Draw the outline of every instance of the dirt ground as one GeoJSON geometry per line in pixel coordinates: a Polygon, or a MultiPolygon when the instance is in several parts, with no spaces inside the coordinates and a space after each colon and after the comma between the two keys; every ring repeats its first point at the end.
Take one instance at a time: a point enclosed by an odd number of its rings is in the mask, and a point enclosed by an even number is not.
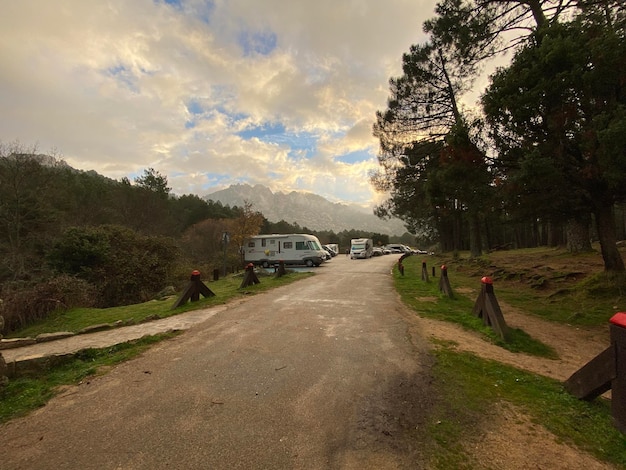
{"type": "MultiPolygon", "coordinates": [[[[499,304],[508,326],[521,329],[534,338],[553,347],[560,357],[557,361],[508,351],[489,343],[476,334],[462,329],[454,324],[422,318],[418,319],[422,330],[427,336],[456,343],[456,350],[469,352],[484,358],[499,361],[526,370],[562,381],[566,380],[581,367],[609,346],[609,325],[598,328],[580,328],[546,321],[518,310],[499,300],[499,304]]],[[[601,462],[586,453],[562,443],[553,435],[512,406],[500,406],[485,421],[487,428],[479,441],[466,443],[468,448],[483,468],[506,469],[560,469],[577,470],[612,469],[617,468],[601,462]]],[[[580,273],[601,272],[601,259],[579,260],[574,267],[565,260],[557,261],[553,269],[569,269],[580,273]]],[[[464,293],[470,296],[479,294],[468,290],[464,293]]],[[[504,259],[497,264],[507,264],[504,259]]],[[[610,397],[610,391],[605,396],[610,397]]]]}

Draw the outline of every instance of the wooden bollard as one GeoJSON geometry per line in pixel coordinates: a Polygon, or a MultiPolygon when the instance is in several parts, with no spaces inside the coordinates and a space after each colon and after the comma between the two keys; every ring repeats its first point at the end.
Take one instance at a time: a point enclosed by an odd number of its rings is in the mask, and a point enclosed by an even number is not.
{"type": "Polygon", "coordinates": [[[482,286],[480,293],[475,303],[473,310],[474,315],[482,319],[484,324],[491,327],[494,331],[502,340],[506,340],[507,332],[507,327],[503,316],[493,290],[493,280],[486,276],[481,279],[482,286]]]}
{"type": "Polygon", "coordinates": [[[421,276],[422,280],[427,281],[429,280],[428,275],[427,266],[426,261],[422,261],[422,272],[421,276]]]}
{"type": "Polygon", "coordinates": [[[450,298],[454,297],[449,281],[447,273],[447,269],[446,265],[441,265],[441,274],[439,282],[439,290],[450,298]]]}
{"type": "Polygon", "coordinates": [[[285,265],[283,260],[280,260],[275,268],[276,277],[280,277],[284,275],[286,275],[285,265]]]}
{"type": "Polygon", "coordinates": [[[565,389],[577,398],[590,401],[611,389],[611,404],[614,426],[626,435],[626,312],[618,312],[610,320],[610,337],[611,345],[572,375],[565,383],[565,389]]]}
{"type": "Polygon", "coordinates": [[[200,279],[200,272],[197,270],[193,270],[188,284],[181,295],[171,308],[174,309],[180,306],[190,300],[193,302],[198,301],[201,294],[207,298],[215,295],[200,279]]]}
{"type": "Polygon", "coordinates": [[[404,276],[404,267],[402,262],[400,261],[398,261],[398,269],[401,275],[404,276]]]}
{"type": "Polygon", "coordinates": [[[243,288],[251,285],[260,283],[260,282],[254,271],[254,265],[253,263],[249,263],[246,267],[246,271],[244,275],[244,278],[239,288],[243,288]]]}
{"type": "Polygon", "coordinates": [[[626,433],[626,313],[620,312],[613,316],[610,320],[610,336],[611,342],[615,349],[616,376],[612,381],[611,387],[612,389],[612,413],[616,427],[623,433],[626,433]]]}

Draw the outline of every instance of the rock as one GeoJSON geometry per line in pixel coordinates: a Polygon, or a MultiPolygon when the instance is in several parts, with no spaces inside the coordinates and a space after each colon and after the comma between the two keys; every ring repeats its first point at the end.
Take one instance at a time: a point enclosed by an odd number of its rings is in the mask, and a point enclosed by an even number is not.
{"type": "Polygon", "coordinates": [[[155,296],[155,300],[165,300],[171,297],[176,295],[176,291],[174,287],[172,286],[167,286],[162,290],[155,296]]]}
{"type": "Polygon", "coordinates": [[[112,329],[112,325],[110,324],[97,324],[99,325],[94,325],[84,328],[78,332],[76,333],[79,334],[85,334],[112,329]]]}
{"type": "Polygon", "coordinates": [[[160,318],[160,316],[156,314],[155,314],[147,316],[143,319],[142,319],[140,323],[151,322],[149,321],[159,320],[160,318]]]}
{"type": "Polygon", "coordinates": [[[0,387],[2,387],[8,383],[8,368],[6,363],[1,353],[0,355],[0,387]]]}
{"type": "Polygon", "coordinates": [[[50,341],[66,338],[71,336],[75,336],[73,332],[55,332],[53,333],[45,333],[38,335],[35,339],[37,343],[45,342],[50,341]]]}
{"type": "Polygon", "coordinates": [[[5,349],[9,349],[14,348],[31,345],[36,343],[35,339],[28,337],[24,338],[0,339],[0,350],[5,349]]]}

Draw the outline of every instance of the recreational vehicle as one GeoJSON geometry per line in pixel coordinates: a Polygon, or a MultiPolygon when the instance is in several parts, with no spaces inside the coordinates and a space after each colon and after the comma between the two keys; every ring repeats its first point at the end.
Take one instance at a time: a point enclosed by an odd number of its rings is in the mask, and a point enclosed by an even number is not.
{"type": "Polygon", "coordinates": [[[326,258],[326,254],[321,245],[317,237],[307,234],[275,234],[271,235],[258,235],[247,239],[244,243],[244,259],[245,263],[252,263],[256,265],[260,265],[266,268],[281,261],[288,265],[305,265],[310,267],[321,265],[326,258]]]}
{"type": "Polygon", "coordinates": [[[373,243],[372,239],[361,238],[357,239],[352,239],[351,241],[350,258],[353,259],[362,258],[366,259],[372,256],[373,243]]]}

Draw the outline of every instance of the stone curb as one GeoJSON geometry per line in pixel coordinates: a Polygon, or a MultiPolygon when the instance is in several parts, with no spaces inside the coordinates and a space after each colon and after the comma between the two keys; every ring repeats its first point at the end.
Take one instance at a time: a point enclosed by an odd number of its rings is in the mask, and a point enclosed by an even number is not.
{"type": "Polygon", "coordinates": [[[22,347],[44,342],[58,340],[77,335],[86,334],[139,324],[161,319],[158,315],[151,315],[138,322],[133,319],[125,321],[119,320],[113,323],[93,325],[82,329],[77,332],[65,332],[45,333],[38,335],[34,338],[30,337],[0,339],[0,350],[10,349],[22,347]]]}

